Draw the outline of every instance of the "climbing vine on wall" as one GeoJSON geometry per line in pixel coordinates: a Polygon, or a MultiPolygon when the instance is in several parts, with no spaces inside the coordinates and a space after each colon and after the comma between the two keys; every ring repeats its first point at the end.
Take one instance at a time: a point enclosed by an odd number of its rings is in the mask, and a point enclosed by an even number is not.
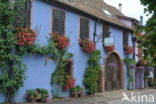
{"type": "Polygon", "coordinates": [[[68,47],[70,43],[70,40],[64,35],[58,33],[54,33],[52,34],[51,35],[51,39],[58,50],[59,57],[57,61],[58,64],[57,64],[55,72],[52,74],[51,79],[51,83],[52,85],[56,84],[60,86],[62,86],[60,87],[64,90],[67,90],[73,87],[74,87],[75,83],[75,78],[74,80],[72,76],[68,74],[67,69],[68,68],[67,65],[68,65],[70,61],[73,56],[73,54],[67,51],[68,47]]]}
{"type": "Polygon", "coordinates": [[[35,44],[35,42],[37,34],[32,30],[27,28],[23,28],[25,20],[23,16],[25,12],[21,11],[24,10],[23,5],[25,4],[26,0],[13,0],[16,2],[14,3],[9,0],[0,0],[0,93],[4,94],[6,99],[6,102],[13,102],[15,96],[19,88],[22,87],[26,78],[25,74],[26,66],[27,65],[23,64],[22,57],[23,55],[30,54],[51,55],[49,56],[56,60],[60,57],[59,56],[58,51],[55,46],[52,42],[53,41],[49,40],[49,44],[43,47],[39,45],[35,44]],[[20,14],[18,13],[23,13],[22,18],[20,14]],[[18,24],[16,24],[16,19],[18,22],[18,24]],[[18,19],[21,18],[23,19],[18,19]]]}
{"type": "Polygon", "coordinates": [[[84,83],[85,89],[86,87],[87,94],[93,94],[98,91],[99,80],[99,76],[100,72],[99,74],[101,68],[99,62],[101,58],[101,52],[98,50],[97,50],[92,53],[91,54],[88,61],[89,66],[88,67],[86,70],[86,72],[84,76],[84,83]]]}

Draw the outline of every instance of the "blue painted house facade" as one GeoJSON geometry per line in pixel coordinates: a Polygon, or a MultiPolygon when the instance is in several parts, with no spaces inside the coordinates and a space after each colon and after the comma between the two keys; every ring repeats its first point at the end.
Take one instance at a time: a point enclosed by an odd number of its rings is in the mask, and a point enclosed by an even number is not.
{"type": "MultiPolygon", "coordinates": [[[[127,70],[124,64],[123,59],[127,57],[133,58],[133,55],[126,56],[123,48],[125,44],[129,46],[134,46],[132,39],[133,34],[133,28],[134,20],[125,16],[117,9],[103,2],[103,0],[87,0],[54,0],[32,0],[31,3],[31,28],[38,31],[37,44],[44,45],[48,44],[48,38],[50,38],[50,33],[55,32],[59,32],[65,34],[70,40],[70,45],[68,51],[74,54],[73,59],[73,76],[76,80],[76,85],[80,85],[80,86],[84,87],[83,82],[84,74],[88,65],[88,58],[89,56],[84,53],[81,48],[78,41],[84,34],[82,33],[89,33],[84,36],[95,42],[97,49],[101,51],[101,55],[102,57],[100,61],[101,69],[102,74],[100,87],[102,92],[107,91],[122,89],[128,89],[128,84],[127,70]],[[115,80],[109,80],[109,71],[107,71],[107,64],[112,61],[108,61],[112,57],[117,61],[118,65],[118,70],[112,73],[118,73],[114,77],[115,80]],[[115,50],[109,53],[105,50],[103,46],[103,42],[104,38],[109,38],[113,39],[113,45],[115,46],[115,50]],[[95,39],[97,35],[98,39],[95,39]],[[113,88],[107,88],[111,86],[113,88]],[[116,86],[115,88],[112,86],[116,86]]],[[[53,96],[52,92],[57,90],[51,86],[50,82],[51,78],[51,74],[55,71],[56,63],[52,60],[47,60],[47,56],[31,55],[23,56],[23,60],[27,67],[26,75],[27,77],[24,83],[24,87],[20,88],[15,99],[18,102],[22,102],[26,100],[24,95],[27,89],[43,88],[47,89],[50,93],[50,100],[53,96]],[[45,61],[47,62],[45,65],[45,61]]],[[[70,92],[66,91],[67,92],[60,92],[62,97],[68,97],[70,92]]],[[[3,102],[4,96],[0,94],[0,102],[3,102]]]]}

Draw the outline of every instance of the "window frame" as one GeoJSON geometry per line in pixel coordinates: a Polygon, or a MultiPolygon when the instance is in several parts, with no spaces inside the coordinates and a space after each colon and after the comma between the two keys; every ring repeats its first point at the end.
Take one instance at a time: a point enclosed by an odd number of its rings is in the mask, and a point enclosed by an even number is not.
{"type": "Polygon", "coordinates": [[[79,19],[79,38],[82,39],[89,39],[90,37],[90,20],[88,18],[84,17],[81,16],[79,19]],[[84,19],[88,21],[88,31],[87,38],[85,37],[86,38],[81,38],[81,34],[82,36],[81,31],[81,19],[84,19]]]}
{"type": "Polygon", "coordinates": [[[123,46],[128,46],[129,44],[129,35],[128,31],[123,31],[123,46]],[[126,41],[125,39],[126,37],[126,41]]]}
{"type": "Polygon", "coordinates": [[[102,40],[104,42],[105,38],[109,38],[110,37],[110,34],[108,36],[106,35],[107,32],[110,32],[110,26],[108,24],[103,24],[103,28],[102,28],[102,40]],[[107,30],[106,32],[105,30],[107,30]],[[106,28],[108,28],[106,29],[106,28]]]}
{"type": "Polygon", "coordinates": [[[25,27],[30,28],[31,27],[31,23],[32,13],[32,1],[30,0],[28,0],[25,5],[26,5],[25,8],[26,17],[25,18],[25,27]]]}
{"type": "Polygon", "coordinates": [[[66,74],[70,76],[73,76],[73,71],[74,71],[74,61],[73,60],[69,60],[69,63],[66,65],[66,74]],[[70,66],[70,67],[69,67],[70,66]],[[70,68],[70,69],[69,69],[70,68]]]}
{"type": "Polygon", "coordinates": [[[54,21],[54,11],[58,11],[63,13],[64,15],[64,17],[63,26],[64,24],[63,29],[63,33],[57,32],[60,33],[62,35],[66,34],[65,33],[65,29],[66,25],[65,26],[66,20],[66,12],[63,10],[57,8],[53,8],[52,11],[52,31],[53,33],[57,31],[54,31],[54,24],[55,26],[54,21]]]}

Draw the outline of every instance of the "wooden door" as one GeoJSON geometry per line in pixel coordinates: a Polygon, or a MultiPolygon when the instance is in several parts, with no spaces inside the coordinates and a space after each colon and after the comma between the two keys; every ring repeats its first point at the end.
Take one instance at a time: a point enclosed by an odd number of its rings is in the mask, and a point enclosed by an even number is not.
{"type": "Polygon", "coordinates": [[[105,87],[106,91],[117,90],[117,89],[121,89],[121,63],[119,59],[116,54],[113,54],[113,53],[109,55],[106,61],[105,70],[105,87]],[[110,65],[110,63],[114,63],[115,66],[114,67],[110,67],[109,63],[110,65]]]}

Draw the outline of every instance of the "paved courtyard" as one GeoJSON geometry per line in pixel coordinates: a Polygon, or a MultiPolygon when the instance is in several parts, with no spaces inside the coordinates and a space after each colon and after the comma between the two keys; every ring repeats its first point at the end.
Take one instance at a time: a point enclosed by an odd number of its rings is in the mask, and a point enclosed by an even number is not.
{"type": "MultiPolygon", "coordinates": [[[[133,91],[135,90],[130,91],[122,90],[107,92],[101,94],[97,94],[94,96],[89,96],[76,99],[72,99],[60,100],[53,101],[52,103],[46,103],[49,104],[156,104],[156,90],[154,89],[145,89],[143,90],[137,90],[133,91]],[[150,96],[148,95],[153,95],[154,97],[155,102],[135,102],[121,101],[121,100],[123,97],[123,92],[127,95],[128,95],[129,98],[131,98],[132,91],[135,94],[139,94],[139,96],[143,95],[147,95],[148,98],[150,96]]],[[[145,98],[144,100],[146,100],[145,98]]]]}

